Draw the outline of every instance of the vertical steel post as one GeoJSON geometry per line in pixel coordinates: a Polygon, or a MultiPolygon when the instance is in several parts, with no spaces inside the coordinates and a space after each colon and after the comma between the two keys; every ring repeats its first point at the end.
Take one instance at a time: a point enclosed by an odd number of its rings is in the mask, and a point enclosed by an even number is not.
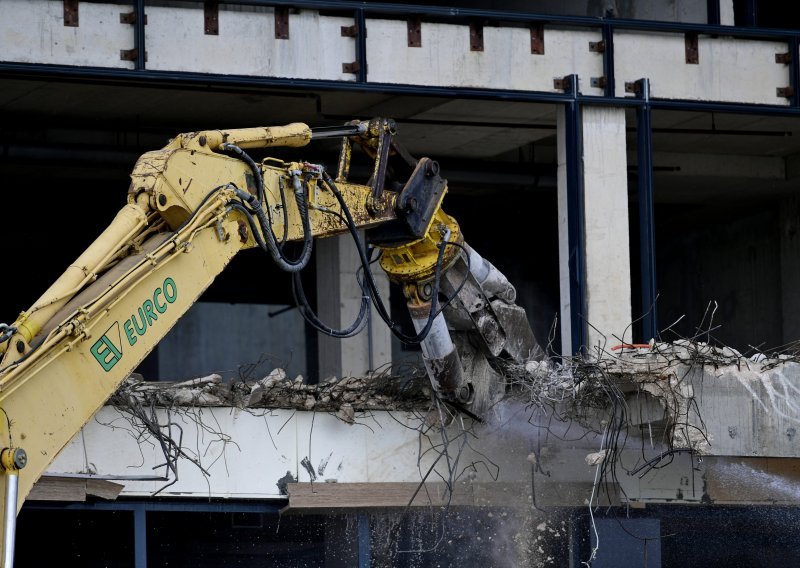
{"type": "Polygon", "coordinates": [[[135,568],[147,568],[147,536],[146,532],[147,528],[146,511],[144,503],[135,503],[133,507],[134,535],[134,564],[135,568]]]}
{"type": "Polygon", "coordinates": [[[710,25],[721,25],[720,0],[707,0],[707,23],[710,25]]]}
{"type": "Polygon", "coordinates": [[[564,77],[566,93],[572,95],[572,99],[565,104],[565,120],[567,184],[567,205],[570,291],[570,307],[572,351],[569,355],[584,351],[587,336],[585,275],[585,223],[583,169],[582,124],[580,106],[578,101],[579,85],[577,74],[564,77]]]}
{"type": "Polygon", "coordinates": [[[639,223],[641,278],[642,340],[646,342],[657,336],[657,320],[656,297],[657,293],[654,224],[654,206],[652,168],[652,135],[649,79],[644,78],[637,81],[637,95],[643,102],[637,108],[637,158],[639,213],[639,223]]]}
{"type": "Polygon", "coordinates": [[[367,83],[367,52],[366,41],[367,35],[365,9],[359,8],[356,12],[356,24],[358,32],[356,39],[356,61],[358,64],[358,69],[356,75],[356,79],[358,83],[367,83]]]}
{"type": "Polygon", "coordinates": [[[789,83],[792,90],[792,94],[789,102],[794,109],[800,107],[800,39],[796,34],[789,38],[788,43],[790,58],[790,71],[789,83]]]}
{"type": "Polygon", "coordinates": [[[135,70],[144,70],[146,66],[145,26],[145,0],[135,0],[134,6],[135,12],[135,16],[134,31],[135,29],[134,47],[136,51],[135,70]]]}
{"type": "Polygon", "coordinates": [[[365,514],[358,514],[358,564],[359,568],[370,568],[371,564],[370,530],[369,517],[365,514]]]}
{"type": "Polygon", "coordinates": [[[744,26],[749,27],[755,27],[758,25],[757,18],[757,0],[745,0],[744,26]]]}
{"type": "Polygon", "coordinates": [[[615,76],[614,53],[614,47],[613,26],[610,24],[604,24],[602,27],[602,33],[604,46],[603,57],[603,63],[605,82],[604,95],[607,97],[615,97],[615,76]]]}

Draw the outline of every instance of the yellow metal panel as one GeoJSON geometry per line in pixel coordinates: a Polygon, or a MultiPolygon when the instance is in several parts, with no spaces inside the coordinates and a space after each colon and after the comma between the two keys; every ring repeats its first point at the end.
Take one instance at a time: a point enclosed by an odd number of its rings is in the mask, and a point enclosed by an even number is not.
{"type": "MultiPolygon", "coordinates": [[[[23,363],[3,377],[0,405],[7,419],[0,424],[0,436],[12,446],[25,448],[29,458],[27,467],[20,471],[20,506],[33,485],[55,456],[103,404],[119,385],[188,309],[241,248],[237,239],[220,240],[213,226],[199,232],[190,247],[175,250],[130,287],[122,300],[113,301],[85,327],[86,337],[80,339],[66,338],[46,355],[30,364],[23,363]]],[[[225,230],[235,236],[237,227],[235,220],[225,221],[225,230]]],[[[5,477],[0,475],[0,495],[4,491],[5,477]]]]}

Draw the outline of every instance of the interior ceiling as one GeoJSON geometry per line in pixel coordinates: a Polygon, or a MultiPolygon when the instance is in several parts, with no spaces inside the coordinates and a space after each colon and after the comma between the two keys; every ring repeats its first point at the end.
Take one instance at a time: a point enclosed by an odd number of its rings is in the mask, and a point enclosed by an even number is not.
{"type": "MultiPolygon", "coordinates": [[[[397,119],[401,141],[413,154],[430,156],[474,171],[463,175],[465,185],[491,183],[491,175],[475,176],[474,170],[500,171],[492,165],[498,162],[531,175],[517,179],[518,186],[525,186],[544,172],[554,179],[556,156],[556,105],[552,104],[398,96],[374,93],[278,91],[205,87],[136,87],[127,85],[45,81],[0,78],[0,149],[12,155],[8,148],[21,142],[60,146],[62,152],[94,144],[94,151],[107,150],[128,151],[121,161],[128,170],[130,157],[145,149],[157,147],[176,132],[208,128],[227,128],[303,121],[313,125],[336,124],[355,118],[386,116],[397,119]]],[[[652,119],[655,152],[786,157],[800,153],[800,120],[792,118],[675,111],[654,111],[652,119]]],[[[795,187],[793,180],[748,181],[739,179],[734,182],[718,174],[698,177],[681,176],[676,168],[670,173],[656,172],[657,198],[667,200],[698,199],[698,196],[783,192],[795,187]]],[[[628,148],[631,153],[636,148],[635,112],[628,110],[628,148]]],[[[91,170],[91,155],[83,161],[74,158],[76,176],[91,170]]],[[[3,167],[14,167],[6,157],[3,167]]]]}

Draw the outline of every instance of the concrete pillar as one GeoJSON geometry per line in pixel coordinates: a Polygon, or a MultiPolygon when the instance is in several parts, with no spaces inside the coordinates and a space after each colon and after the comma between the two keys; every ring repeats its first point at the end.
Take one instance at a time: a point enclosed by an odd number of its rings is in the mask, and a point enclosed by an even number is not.
{"type": "MultiPolygon", "coordinates": [[[[332,327],[340,329],[350,325],[358,314],[362,293],[356,279],[356,273],[360,263],[355,244],[349,234],[316,241],[317,295],[318,312],[321,319],[332,327]]],[[[374,310],[370,310],[370,318],[366,328],[353,338],[337,339],[320,333],[318,342],[319,366],[319,379],[323,380],[334,375],[338,377],[360,375],[383,366],[391,362],[391,332],[374,310]]],[[[373,273],[380,292],[388,309],[389,293],[389,280],[378,265],[373,264],[373,273]]]]}
{"type": "Polygon", "coordinates": [[[593,353],[598,346],[608,348],[623,341],[632,341],[629,326],[631,319],[631,292],[625,110],[618,108],[584,106],[581,110],[581,142],[573,146],[567,144],[564,107],[558,110],[558,190],[562,352],[569,355],[580,346],[571,346],[571,310],[582,310],[581,306],[571,307],[568,234],[570,216],[567,206],[567,147],[577,147],[582,156],[578,173],[581,177],[584,205],[582,223],[585,251],[584,267],[585,312],[581,325],[589,325],[586,333],[588,352],[593,353]]]}

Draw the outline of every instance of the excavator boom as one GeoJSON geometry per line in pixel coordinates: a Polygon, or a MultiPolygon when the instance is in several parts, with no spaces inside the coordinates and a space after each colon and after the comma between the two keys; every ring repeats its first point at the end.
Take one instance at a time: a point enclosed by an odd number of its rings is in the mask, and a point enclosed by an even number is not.
{"type": "MultiPolygon", "coordinates": [[[[406,337],[395,325],[393,330],[407,341],[420,343],[434,389],[447,400],[482,411],[503,386],[473,383],[472,369],[502,355],[522,360],[541,354],[522,311],[514,303],[513,288],[496,269],[465,244],[458,224],[440,209],[447,188],[434,161],[413,159],[396,143],[394,121],[379,119],[317,129],[298,123],[285,126],[197,132],[177,135],[165,148],[142,155],[133,169],[127,202],[108,228],[14,324],[0,326],[0,398],[2,446],[0,492],[4,496],[4,567],[13,565],[14,518],[31,488],[59,452],[103,404],[242,249],[262,247],[281,268],[296,274],[308,263],[313,240],[348,232],[356,239],[365,271],[364,298],[371,298],[382,318],[389,319],[369,272],[369,253],[358,232],[366,227],[370,245],[382,252],[380,266],[403,288],[417,333],[406,337]],[[318,138],[341,137],[342,148],[335,179],[321,165],[268,158],[257,164],[244,150],[278,146],[301,147],[318,138]],[[359,145],[374,162],[370,185],[348,182],[353,145],[359,145]],[[385,190],[390,155],[401,158],[411,172],[399,193],[385,190]],[[281,246],[286,240],[303,243],[299,257],[287,258],[281,246]],[[464,334],[479,338],[483,346],[477,354],[464,334]],[[466,373],[459,353],[469,349],[466,373]]],[[[331,331],[312,315],[309,323],[325,332],[331,331]]],[[[358,332],[358,328],[336,331],[343,337],[358,332]]]]}

